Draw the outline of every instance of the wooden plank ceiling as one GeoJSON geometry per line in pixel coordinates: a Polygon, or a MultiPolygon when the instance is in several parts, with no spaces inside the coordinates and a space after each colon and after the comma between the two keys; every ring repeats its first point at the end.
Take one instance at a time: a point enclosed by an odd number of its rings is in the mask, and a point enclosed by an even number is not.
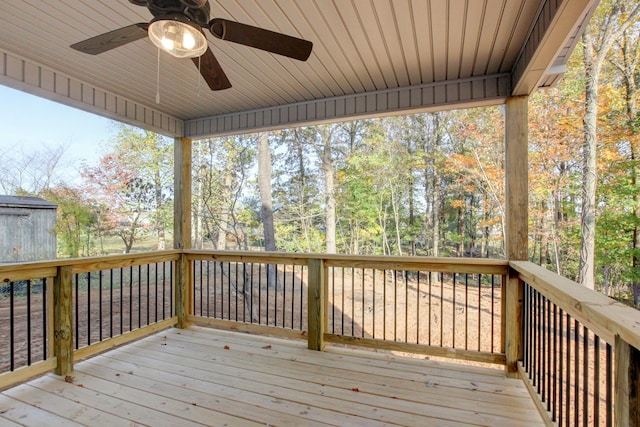
{"type": "Polygon", "coordinates": [[[124,0],[25,0],[0,2],[0,83],[168,134],[198,136],[305,123],[413,109],[441,108],[446,104],[466,106],[503,102],[506,95],[529,93],[545,82],[555,79],[546,72],[571,50],[581,24],[598,1],[594,0],[211,0],[211,17],[226,18],[308,39],[314,43],[312,55],[305,63],[216,39],[207,32],[210,46],[234,86],[228,90],[211,92],[190,60],[160,55],[160,104],[155,104],[158,51],[147,38],[93,57],[70,49],[68,45],[135,22],[148,22],[152,17],[148,10],[124,0]],[[256,110],[268,113],[256,118],[256,110]]]}

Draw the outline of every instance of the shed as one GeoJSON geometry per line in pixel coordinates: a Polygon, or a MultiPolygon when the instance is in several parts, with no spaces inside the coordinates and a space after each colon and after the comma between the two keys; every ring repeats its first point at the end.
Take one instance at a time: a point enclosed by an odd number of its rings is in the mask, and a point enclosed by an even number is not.
{"type": "Polygon", "coordinates": [[[38,197],[16,196],[1,195],[0,200],[0,263],[17,262],[24,262],[56,259],[56,223],[57,205],[38,197]]]}

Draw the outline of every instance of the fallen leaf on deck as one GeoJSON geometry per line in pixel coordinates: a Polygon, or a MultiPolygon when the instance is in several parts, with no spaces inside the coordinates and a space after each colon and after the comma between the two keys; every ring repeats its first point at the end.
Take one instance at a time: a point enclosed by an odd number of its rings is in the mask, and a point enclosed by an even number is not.
{"type": "Polygon", "coordinates": [[[76,386],[80,387],[84,387],[83,384],[79,384],[76,386]]]}
{"type": "Polygon", "coordinates": [[[262,349],[270,349],[273,347],[270,345],[265,345],[267,346],[263,346],[262,349]]]}
{"type": "Polygon", "coordinates": [[[225,345],[224,348],[225,350],[229,350],[231,348],[227,345],[225,345]]]}
{"type": "Polygon", "coordinates": [[[65,381],[65,382],[69,383],[73,383],[74,379],[74,377],[69,375],[67,375],[67,377],[66,375],[64,379],[65,381]]]}
{"type": "Polygon", "coordinates": [[[193,402],[192,404],[193,406],[197,406],[197,403],[193,402]]]}
{"type": "Polygon", "coordinates": [[[355,392],[359,392],[359,389],[357,388],[352,388],[351,390],[355,392]]]}

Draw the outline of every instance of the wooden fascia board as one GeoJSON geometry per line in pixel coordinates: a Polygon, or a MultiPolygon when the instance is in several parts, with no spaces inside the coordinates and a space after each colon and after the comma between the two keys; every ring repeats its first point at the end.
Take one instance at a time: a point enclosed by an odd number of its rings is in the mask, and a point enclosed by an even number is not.
{"type": "Polygon", "coordinates": [[[510,74],[496,74],[486,76],[448,81],[327,98],[261,109],[195,119],[185,121],[185,137],[199,139],[210,137],[255,132],[300,126],[393,115],[493,105],[504,103],[511,91],[510,74]]]}
{"type": "Polygon", "coordinates": [[[521,51],[512,71],[512,95],[529,95],[539,87],[545,79],[548,70],[553,67],[558,56],[567,45],[568,41],[573,37],[578,38],[584,28],[583,22],[589,19],[600,0],[547,0],[541,8],[534,24],[521,51]]]}
{"type": "Polygon", "coordinates": [[[16,54],[0,49],[0,84],[69,106],[168,136],[182,137],[184,128],[184,121],[151,107],[63,74],[16,54]]]}

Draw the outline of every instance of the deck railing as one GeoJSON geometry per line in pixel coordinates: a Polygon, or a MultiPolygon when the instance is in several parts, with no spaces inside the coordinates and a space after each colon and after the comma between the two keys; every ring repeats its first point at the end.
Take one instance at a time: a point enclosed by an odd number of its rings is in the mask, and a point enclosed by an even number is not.
{"type": "Polygon", "coordinates": [[[306,339],[310,349],[321,350],[329,342],[506,365],[507,375],[522,377],[550,425],[638,425],[640,368],[640,313],[531,263],[472,259],[380,257],[267,253],[243,253],[177,250],[142,254],[0,266],[0,389],[51,370],[63,376],[73,371],[73,362],[170,326],[184,327],[191,323],[244,331],[306,339]]]}
{"type": "Polygon", "coordinates": [[[181,254],[176,251],[154,253],[7,265],[0,266],[0,389],[28,378],[52,370],[64,376],[73,370],[73,361],[91,356],[107,349],[176,324],[175,307],[175,278],[173,272],[181,254]]]}
{"type": "Polygon", "coordinates": [[[523,297],[522,320],[522,356],[518,365],[521,375],[526,381],[542,412],[547,415],[549,421],[559,426],[585,426],[638,425],[640,414],[638,404],[640,398],[637,394],[639,382],[640,312],[570,281],[529,262],[510,262],[521,283],[523,297]]]}

